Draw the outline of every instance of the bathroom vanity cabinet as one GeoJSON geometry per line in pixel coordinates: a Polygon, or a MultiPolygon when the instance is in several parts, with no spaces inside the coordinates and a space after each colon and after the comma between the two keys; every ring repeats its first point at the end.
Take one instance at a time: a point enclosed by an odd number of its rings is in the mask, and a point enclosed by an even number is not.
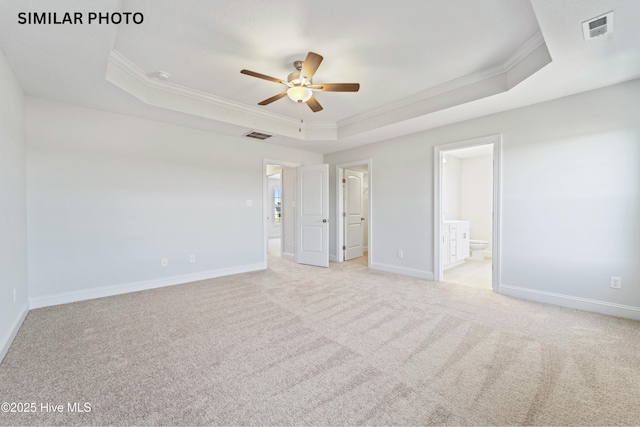
{"type": "Polygon", "coordinates": [[[470,251],[470,228],[469,221],[459,220],[448,220],[443,222],[442,231],[442,261],[443,269],[447,269],[464,263],[464,260],[469,257],[470,251]]]}

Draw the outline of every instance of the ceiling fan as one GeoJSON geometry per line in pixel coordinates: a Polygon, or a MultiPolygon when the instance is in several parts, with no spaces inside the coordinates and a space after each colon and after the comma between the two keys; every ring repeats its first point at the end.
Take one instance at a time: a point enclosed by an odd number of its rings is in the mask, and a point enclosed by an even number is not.
{"type": "Polygon", "coordinates": [[[282,80],[259,73],[244,69],[240,71],[243,74],[282,84],[289,88],[285,91],[262,101],[258,105],[267,105],[288,95],[293,101],[300,103],[306,103],[314,113],[323,110],[323,108],[314,96],[312,91],[343,92],[357,92],[360,86],[359,83],[331,83],[315,84],[311,81],[313,77],[323,59],[321,55],[310,51],[304,61],[295,61],[293,65],[298,70],[288,75],[286,82],[282,80]]]}

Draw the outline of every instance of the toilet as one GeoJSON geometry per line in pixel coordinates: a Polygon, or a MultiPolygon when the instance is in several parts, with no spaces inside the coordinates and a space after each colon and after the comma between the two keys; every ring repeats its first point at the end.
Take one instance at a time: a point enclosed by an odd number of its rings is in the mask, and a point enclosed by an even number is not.
{"type": "Polygon", "coordinates": [[[470,248],[471,254],[470,258],[473,259],[482,260],[485,258],[484,253],[484,249],[488,248],[489,242],[484,240],[470,240],[470,248]]]}

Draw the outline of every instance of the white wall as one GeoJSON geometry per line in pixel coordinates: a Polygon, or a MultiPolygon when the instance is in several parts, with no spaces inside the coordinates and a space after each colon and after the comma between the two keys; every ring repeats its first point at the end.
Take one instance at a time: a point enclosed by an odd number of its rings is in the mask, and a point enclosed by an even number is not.
{"type": "Polygon", "coordinates": [[[4,54],[0,49],[0,361],[2,360],[28,311],[27,268],[26,205],[26,171],[25,146],[24,95],[17,79],[6,60],[4,54]],[[14,303],[14,288],[16,299],[14,303]]]}
{"type": "Polygon", "coordinates": [[[40,99],[27,98],[27,181],[29,268],[29,291],[33,306],[47,305],[261,268],[266,265],[263,243],[263,158],[275,158],[309,165],[323,162],[321,155],[237,137],[223,136],[195,129],[119,115],[40,99]],[[160,267],[162,257],[168,258],[168,267],[160,267]],[[196,263],[189,263],[190,254],[196,255],[196,263]]]}
{"type": "Polygon", "coordinates": [[[465,158],[461,158],[460,197],[460,203],[461,219],[465,219],[470,221],[470,235],[471,239],[488,241],[489,245],[485,251],[486,254],[491,255],[492,247],[492,223],[493,201],[493,155],[465,158]]]}
{"type": "Polygon", "coordinates": [[[443,220],[453,220],[468,219],[462,217],[461,209],[462,189],[462,164],[461,159],[447,154],[443,154],[443,158],[447,161],[442,166],[442,206],[443,220]]]}
{"type": "Polygon", "coordinates": [[[371,257],[373,267],[423,277],[433,277],[433,146],[502,133],[502,248],[500,293],[633,317],[640,318],[640,142],[640,79],[630,82],[369,145],[327,155],[324,160],[332,165],[372,157],[373,186],[370,192],[373,199],[371,257]],[[622,276],[622,290],[609,288],[610,275],[622,276]],[[397,249],[404,249],[404,258],[397,258],[397,249]]]}
{"type": "Polygon", "coordinates": [[[336,231],[333,227],[337,224],[335,191],[336,173],[335,165],[359,161],[370,158],[373,162],[369,171],[371,183],[368,193],[369,202],[373,209],[372,216],[368,221],[372,236],[368,243],[369,259],[372,264],[372,268],[424,277],[430,273],[425,270],[425,254],[429,253],[432,242],[432,225],[423,220],[430,205],[428,198],[431,197],[432,177],[426,173],[425,165],[432,160],[432,154],[422,141],[417,139],[415,143],[405,143],[411,136],[367,145],[353,149],[325,155],[324,161],[329,164],[330,182],[330,256],[337,260],[336,245],[336,231]],[[404,258],[396,258],[399,249],[404,251],[404,258]]]}

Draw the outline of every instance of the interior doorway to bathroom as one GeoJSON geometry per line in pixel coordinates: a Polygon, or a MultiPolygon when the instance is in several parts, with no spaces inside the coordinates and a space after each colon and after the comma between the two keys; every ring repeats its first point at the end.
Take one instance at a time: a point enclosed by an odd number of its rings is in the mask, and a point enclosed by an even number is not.
{"type": "Polygon", "coordinates": [[[500,162],[500,135],[443,145],[435,147],[434,168],[435,197],[434,210],[434,276],[435,280],[442,281],[498,291],[499,281],[499,272],[500,162]]]}

